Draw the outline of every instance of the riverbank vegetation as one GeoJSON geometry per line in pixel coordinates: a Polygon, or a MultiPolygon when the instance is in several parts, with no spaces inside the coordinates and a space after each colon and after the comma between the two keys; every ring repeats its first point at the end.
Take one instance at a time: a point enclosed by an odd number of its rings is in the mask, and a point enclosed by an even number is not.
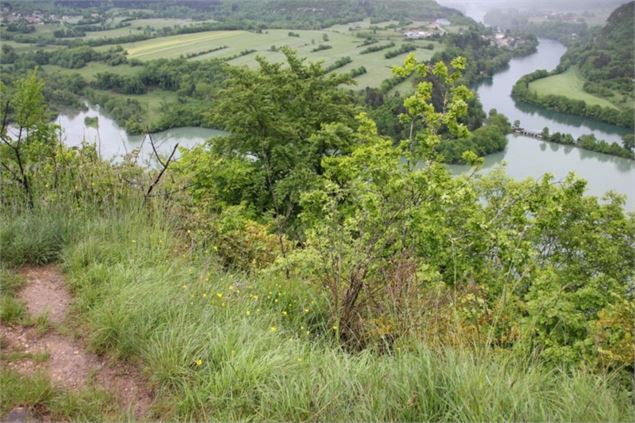
{"type": "MultiPolygon", "coordinates": [[[[137,167],[132,156],[119,163],[101,162],[92,146],[66,149],[45,117],[43,84],[34,74],[17,82],[14,92],[2,91],[1,112],[14,127],[1,130],[0,257],[6,272],[14,272],[19,265],[57,262],[65,272],[74,295],[74,331],[95,351],[139,365],[155,395],[150,418],[187,420],[492,420],[632,420],[633,301],[630,283],[635,262],[635,216],[624,213],[622,198],[611,194],[603,201],[584,195],[585,183],[572,175],[557,184],[548,176],[516,182],[497,171],[483,176],[477,171],[480,161],[473,152],[463,153],[477,173],[453,178],[435,152],[445,132],[458,139],[471,137],[464,120],[472,93],[461,81],[464,59],[427,66],[411,55],[395,71],[399,78],[417,77],[416,94],[405,98],[402,121],[415,129],[397,145],[377,133],[376,123],[357,109],[349,92],[341,88],[351,77],[323,71],[285,50],[286,65],[262,61],[257,69],[231,68],[211,116],[223,120],[231,135],[189,151],[163,172],[137,167]],[[432,89],[445,89],[447,102],[439,110],[432,102],[432,89]],[[7,136],[16,127],[21,136],[7,136]]],[[[45,416],[51,403],[26,394],[8,396],[3,411],[19,404],[45,416]]],[[[2,367],[3,380],[16,379],[15,371],[2,367]]],[[[80,409],[69,408],[70,418],[81,418],[80,409]]]]}
{"type": "Polygon", "coordinates": [[[569,113],[601,120],[623,127],[634,128],[634,84],[631,71],[634,65],[634,18],[635,2],[630,2],[621,6],[612,13],[604,27],[570,45],[560,64],[553,72],[537,71],[520,79],[514,87],[513,94],[516,99],[532,103],[560,112],[569,113]]]}
{"type": "Polygon", "coordinates": [[[507,140],[506,136],[512,131],[512,126],[504,115],[497,113],[496,110],[492,110],[482,126],[472,131],[468,136],[457,139],[446,139],[439,144],[437,150],[444,162],[454,164],[464,164],[468,162],[465,155],[468,151],[472,152],[481,157],[498,152],[503,151],[507,144],[507,140]]]}
{"type": "Polygon", "coordinates": [[[575,146],[583,149],[630,159],[635,159],[635,137],[631,134],[624,135],[622,139],[622,145],[615,142],[609,143],[603,140],[599,140],[592,134],[585,135],[581,136],[576,139],[571,135],[558,132],[550,133],[548,128],[544,128],[541,134],[543,140],[560,144],[575,146]]]}
{"type": "Polygon", "coordinates": [[[633,128],[635,121],[633,107],[618,108],[613,105],[605,106],[600,105],[609,103],[587,92],[580,92],[578,88],[579,82],[575,80],[575,70],[569,71],[569,75],[559,75],[563,72],[562,68],[558,68],[551,73],[541,69],[524,76],[517,81],[512,90],[512,95],[514,99],[525,102],[538,105],[558,112],[579,115],[606,122],[622,127],[633,128]],[[574,85],[573,95],[542,94],[542,90],[532,89],[532,84],[539,84],[538,87],[544,88],[550,86],[558,81],[548,79],[555,76],[560,80],[565,80],[569,86],[574,85]],[[586,103],[590,98],[595,104],[586,103]]]}

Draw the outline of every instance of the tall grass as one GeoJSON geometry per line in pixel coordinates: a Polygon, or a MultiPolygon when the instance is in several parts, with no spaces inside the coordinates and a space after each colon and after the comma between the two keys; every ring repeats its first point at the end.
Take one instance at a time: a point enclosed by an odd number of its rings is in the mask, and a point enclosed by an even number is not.
{"type": "Polygon", "coordinates": [[[0,371],[0,411],[0,415],[4,416],[15,406],[26,406],[29,416],[46,421],[97,421],[106,419],[116,421],[124,421],[131,418],[114,407],[113,398],[105,391],[89,387],[84,388],[77,392],[68,392],[54,387],[44,375],[39,373],[29,376],[22,375],[3,367],[0,371]]]}
{"type": "Polygon", "coordinates": [[[292,420],[491,421],[495,420],[532,421],[630,421],[634,418],[630,394],[609,375],[582,371],[566,372],[519,359],[504,351],[433,350],[422,344],[408,344],[388,355],[368,351],[352,354],[341,351],[325,323],[326,308],[319,292],[304,282],[270,276],[251,276],[220,270],[212,255],[190,253],[184,246],[167,215],[140,213],[132,206],[95,213],[68,215],[39,212],[25,213],[19,219],[0,219],[1,257],[14,264],[60,260],[76,299],[72,311],[85,326],[91,349],[100,353],[107,352],[140,364],[157,394],[153,416],[166,419],[221,420],[292,420]]]}

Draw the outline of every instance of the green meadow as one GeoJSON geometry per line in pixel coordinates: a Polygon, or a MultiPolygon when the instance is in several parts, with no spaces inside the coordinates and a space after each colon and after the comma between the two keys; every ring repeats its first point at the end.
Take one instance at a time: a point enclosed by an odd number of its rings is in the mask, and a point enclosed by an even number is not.
{"type": "Polygon", "coordinates": [[[541,96],[552,95],[562,96],[577,100],[581,100],[590,105],[598,105],[604,107],[615,108],[615,105],[610,101],[606,99],[586,92],[583,88],[586,81],[580,74],[576,67],[571,67],[561,74],[554,75],[531,82],[529,86],[531,90],[541,96]]]}
{"type": "MultiPolygon", "coordinates": [[[[102,31],[95,31],[87,32],[83,39],[87,40],[119,37],[131,35],[142,34],[147,27],[150,27],[157,30],[167,27],[172,27],[176,25],[184,26],[188,26],[202,23],[187,19],[165,18],[148,18],[146,19],[137,19],[129,22],[129,26],[102,31]]],[[[209,20],[201,22],[211,22],[209,20]]]]}
{"type": "MultiPolygon", "coordinates": [[[[280,47],[287,46],[297,50],[299,54],[311,61],[321,61],[327,66],[343,57],[349,56],[353,62],[337,70],[344,73],[364,65],[368,72],[356,78],[357,83],[360,88],[367,86],[379,86],[382,81],[390,77],[392,66],[402,63],[405,53],[390,59],[383,57],[388,50],[399,48],[405,41],[400,31],[390,29],[378,31],[376,35],[379,40],[378,44],[392,42],[396,43],[394,47],[368,54],[361,54],[363,39],[341,25],[324,30],[268,30],[261,33],[242,31],[214,31],[157,38],[123,45],[131,59],[148,60],[163,58],[176,58],[182,55],[194,54],[222,46],[227,48],[191,58],[191,60],[201,60],[230,57],[246,50],[255,50],[257,52],[229,60],[229,64],[255,66],[257,56],[261,56],[270,61],[281,62],[285,56],[279,51],[280,47]],[[319,45],[329,45],[329,49],[315,51],[319,45]],[[289,36],[290,31],[299,36],[289,36]]],[[[418,40],[413,42],[418,48],[433,44],[434,50],[419,48],[414,52],[418,60],[429,60],[433,54],[441,49],[443,45],[425,40],[418,40]]],[[[349,28],[364,28],[360,24],[351,24],[349,28]]]]}
{"type": "Polygon", "coordinates": [[[140,69],[126,64],[115,66],[111,66],[102,62],[88,62],[83,68],[71,69],[55,65],[46,65],[42,66],[42,69],[51,73],[58,73],[70,75],[78,74],[89,82],[93,81],[98,73],[109,72],[124,76],[131,75],[138,71],[140,69]]]}

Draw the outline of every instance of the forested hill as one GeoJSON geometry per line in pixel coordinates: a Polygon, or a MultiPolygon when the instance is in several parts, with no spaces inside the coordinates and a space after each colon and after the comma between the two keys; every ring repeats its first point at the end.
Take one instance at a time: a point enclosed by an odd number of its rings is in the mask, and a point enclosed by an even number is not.
{"type": "Polygon", "coordinates": [[[602,84],[606,88],[626,93],[632,93],[633,87],[632,81],[634,65],[634,12],[635,2],[632,1],[617,8],[608,19],[606,25],[593,37],[589,41],[569,50],[563,59],[563,66],[577,65],[584,76],[590,81],[602,84]]]}
{"type": "MultiPolygon", "coordinates": [[[[450,18],[454,20],[466,20],[458,11],[440,6],[435,0],[182,0],[178,1],[160,0],[112,0],[108,5],[124,8],[138,8],[159,12],[163,9],[176,10],[186,14],[193,9],[199,18],[210,17],[227,23],[246,22],[255,22],[265,27],[304,28],[322,28],[337,24],[343,24],[370,18],[375,21],[397,20],[402,21],[424,20],[442,18],[450,18]]],[[[105,3],[94,0],[57,0],[52,2],[61,6],[87,8],[103,8],[105,3]]]]}
{"type": "Polygon", "coordinates": [[[242,22],[247,21],[256,22],[268,27],[303,28],[322,28],[337,24],[343,24],[370,18],[375,21],[397,20],[404,21],[443,18],[463,19],[462,15],[457,11],[439,6],[434,0],[220,0],[220,5],[214,11],[214,17],[225,22],[242,22]]]}

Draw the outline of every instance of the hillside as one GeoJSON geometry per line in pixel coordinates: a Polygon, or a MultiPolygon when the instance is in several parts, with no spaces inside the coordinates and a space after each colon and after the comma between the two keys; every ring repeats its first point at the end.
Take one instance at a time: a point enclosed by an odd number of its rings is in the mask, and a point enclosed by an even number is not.
{"type": "Polygon", "coordinates": [[[571,44],[557,68],[552,72],[540,70],[524,76],[515,85],[512,94],[515,99],[535,104],[560,112],[593,118],[624,127],[632,128],[634,124],[634,90],[635,86],[633,78],[634,60],[634,17],[635,1],[622,5],[610,15],[605,26],[594,31],[587,37],[571,44]]]}
{"type": "MultiPolygon", "coordinates": [[[[482,421],[632,421],[633,319],[635,314],[632,285],[635,256],[635,215],[624,211],[624,199],[610,194],[603,200],[585,195],[585,182],[572,174],[556,183],[552,175],[516,182],[500,171],[454,176],[435,152],[443,132],[468,138],[468,103],[474,94],[460,81],[467,62],[462,58],[429,66],[409,54],[393,71],[397,77],[418,79],[414,94],[404,99],[401,122],[413,130],[399,145],[377,133],[377,125],[342,87],[351,76],[327,73],[285,48],[285,65],[262,61],[257,68],[227,66],[217,100],[206,104],[212,118],[222,121],[229,134],[175,156],[157,157],[145,168],[133,152],[120,161],[101,161],[98,147],[87,144],[73,149],[63,145],[58,127],[46,120],[45,83],[35,70],[17,80],[11,92],[0,85],[0,121],[11,124],[0,129],[0,385],[0,419],[30,421],[482,421]],[[437,111],[432,88],[440,92],[447,105],[437,111]],[[435,88],[425,77],[434,76],[435,88]]],[[[142,77],[168,84],[174,74],[206,76],[194,61],[174,67],[167,61],[162,69],[145,68],[142,77]]],[[[483,162],[469,150],[461,155],[477,170],[483,162]]],[[[487,137],[482,128],[472,131],[475,138],[487,137]]]]}
{"type": "Polygon", "coordinates": [[[633,87],[634,51],[635,47],[634,40],[634,12],[635,2],[631,2],[621,6],[613,12],[607,21],[606,25],[587,41],[570,48],[562,59],[561,66],[566,68],[576,65],[588,82],[584,87],[587,92],[605,97],[617,97],[612,100],[617,103],[621,100],[625,103],[630,102],[632,108],[633,94],[633,87]]]}
{"type": "Polygon", "coordinates": [[[444,18],[464,19],[459,13],[451,9],[441,7],[433,0],[390,0],[386,1],[376,0],[265,0],[227,0],[221,2],[221,6],[214,17],[224,21],[253,21],[269,27],[294,28],[323,28],[328,26],[362,20],[366,18],[370,18],[376,21],[397,20],[414,20],[444,18]]]}

